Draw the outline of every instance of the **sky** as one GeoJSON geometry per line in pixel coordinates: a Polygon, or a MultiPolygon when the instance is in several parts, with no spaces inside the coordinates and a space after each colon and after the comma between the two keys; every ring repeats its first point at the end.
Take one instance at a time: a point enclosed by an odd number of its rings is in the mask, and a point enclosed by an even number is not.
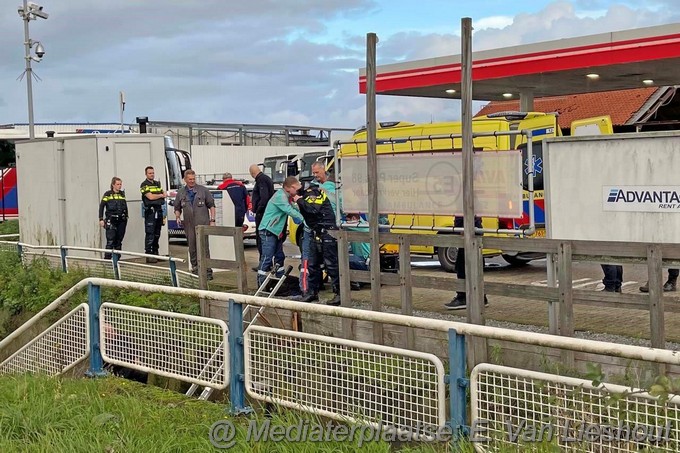
{"type": "MultiPolygon", "coordinates": [[[[460,18],[471,17],[473,26],[473,50],[484,50],[569,37],[680,22],[680,0],[533,0],[529,2],[490,0],[146,0],[46,0],[42,4],[50,19],[30,22],[30,39],[42,42],[47,54],[40,63],[33,63],[34,72],[42,79],[33,84],[35,122],[119,122],[119,91],[126,93],[125,122],[134,122],[135,116],[148,116],[151,120],[234,123],[281,124],[355,128],[365,123],[365,96],[358,91],[358,70],[365,66],[366,33],[378,34],[377,61],[379,65],[460,53],[460,18]]],[[[0,0],[0,124],[28,122],[26,81],[18,79],[25,67],[23,22],[16,11],[21,0],[0,0]]],[[[377,96],[377,121],[405,120],[419,122],[454,120],[460,118],[460,101],[377,96]]]]}

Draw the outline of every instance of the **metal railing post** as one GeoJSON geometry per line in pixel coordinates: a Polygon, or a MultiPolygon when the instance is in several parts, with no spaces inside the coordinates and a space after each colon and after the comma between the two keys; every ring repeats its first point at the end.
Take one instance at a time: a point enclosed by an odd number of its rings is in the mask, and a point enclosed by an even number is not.
{"type": "Polygon", "coordinates": [[[103,360],[100,348],[100,323],[99,314],[101,303],[101,287],[88,282],[89,327],[90,345],[90,366],[86,374],[88,377],[97,377],[104,376],[107,374],[103,369],[103,360]]]}
{"type": "Polygon", "coordinates": [[[469,426],[465,423],[467,411],[466,406],[466,392],[469,385],[469,380],[466,375],[466,361],[465,336],[457,333],[455,329],[449,329],[448,334],[449,339],[448,343],[449,349],[449,371],[448,380],[450,395],[450,427],[454,439],[469,435],[469,426]]]}
{"type": "Polygon", "coordinates": [[[67,255],[67,250],[63,245],[61,247],[60,245],[60,250],[61,262],[62,270],[65,274],[67,271],[66,257],[67,255]]]}
{"type": "Polygon", "coordinates": [[[229,317],[228,321],[229,329],[229,345],[230,387],[231,415],[245,414],[253,412],[252,408],[245,405],[245,370],[244,349],[243,326],[243,304],[235,302],[234,299],[229,299],[229,317]]]}
{"type": "Polygon", "coordinates": [[[113,268],[114,278],[117,280],[121,280],[120,275],[118,267],[119,254],[115,253],[115,250],[112,250],[111,256],[113,268]]]}
{"type": "Polygon", "coordinates": [[[176,268],[176,264],[171,258],[169,261],[169,269],[170,269],[172,285],[175,287],[179,287],[178,278],[177,279],[176,268]]]}

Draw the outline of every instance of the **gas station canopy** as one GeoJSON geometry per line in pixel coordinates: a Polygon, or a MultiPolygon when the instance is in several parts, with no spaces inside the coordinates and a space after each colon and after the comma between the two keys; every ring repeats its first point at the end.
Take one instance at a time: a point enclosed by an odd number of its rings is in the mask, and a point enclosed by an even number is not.
{"type": "MultiPolygon", "coordinates": [[[[572,38],[484,51],[473,52],[472,59],[473,99],[488,101],[539,97],[680,84],[680,23],[572,38]]],[[[440,98],[460,98],[462,73],[460,54],[443,57],[377,66],[376,94],[440,98]]],[[[361,94],[366,92],[366,68],[360,70],[359,84],[361,94]]]]}

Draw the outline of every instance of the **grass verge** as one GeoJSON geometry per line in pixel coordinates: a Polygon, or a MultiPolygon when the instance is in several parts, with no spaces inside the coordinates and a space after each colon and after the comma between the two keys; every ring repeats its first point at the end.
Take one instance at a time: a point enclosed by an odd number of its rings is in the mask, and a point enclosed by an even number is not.
{"type": "MultiPolygon", "coordinates": [[[[277,442],[268,441],[246,442],[248,424],[254,419],[260,427],[265,420],[264,415],[230,418],[226,413],[227,406],[191,399],[180,394],[114,377],[93,380],[88,379],[53,378],[26,375],[22,376],[0,376],[0,452],[160,452],[194,452],[219,451],[210,442],[209,431],[214,422],[230,420],[235,428],[234,444],[228,451],[241,452],[351,452],[359,451],[371,453],[396,451],[417,453],[450,451],[447,444],[408,445],[396,446],[385,441],[367,442],[359,447],[358,442],[310,441],[293,442],[284,440],[277,442]]],[[[269,423],[273,425],[290,426],[299,424],[301,419],[309,424],[327,424],[312,415],[286,411],[272,416],[269,423]]]]}

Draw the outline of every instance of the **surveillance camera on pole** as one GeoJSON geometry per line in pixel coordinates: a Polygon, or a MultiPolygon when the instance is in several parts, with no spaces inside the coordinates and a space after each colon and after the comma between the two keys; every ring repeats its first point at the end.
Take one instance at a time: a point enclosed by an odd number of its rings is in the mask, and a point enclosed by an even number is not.
{"type": "Polygon", "coordinates": [[[43,11],[43,6],[23,0],[23,4],[18,7],[17,11],[24,22],[24,32],[25,38],[24,42],[25,54],[25,69],[24,74],[26,75],[27,83],[28,105],[29,127],[29,136],[32,140],[35,137],[34,132],[33,106],[32,84],[33,72],[31,66],[31,61],[40,62],[45,54],[45,50],[42,44],[38,41],[31,41],[29,33],[29,22],[38,18],[48,19],[49,15],[43,11]],[[35,44],[34,57],[31,53],[31,50],[35,44]]]}
{"type": "Polygon", "coordinates": [[[43,19],[48,19],[49,15],[45,12],[43,10],[43,6],[41,6],[31,2],[28,2],[29,13],[37,17],[39,17],[43,19]]]}
{"type": "Polygon", "coordinates": [[[34,52],[39,59],[43,59],[42,58],[45,54],[46,53],[44,48],[40,41],[36,41],[35,44],[36,44],[34,52]]]}

